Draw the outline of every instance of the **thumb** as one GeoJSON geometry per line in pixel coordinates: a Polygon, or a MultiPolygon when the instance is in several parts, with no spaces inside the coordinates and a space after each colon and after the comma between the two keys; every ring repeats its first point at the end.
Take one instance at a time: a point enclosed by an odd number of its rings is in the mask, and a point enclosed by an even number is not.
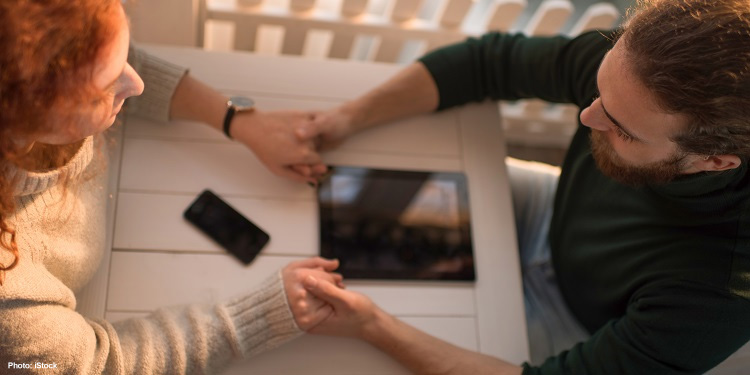
{"type": "Polygon", "coordinates": [[[320,280],[312,276],[307,276],[303,281],[303,285],[307,291],[316,297],[336,307],[346,302],[346,292],[331,283],[324,280],[320,280]]]}

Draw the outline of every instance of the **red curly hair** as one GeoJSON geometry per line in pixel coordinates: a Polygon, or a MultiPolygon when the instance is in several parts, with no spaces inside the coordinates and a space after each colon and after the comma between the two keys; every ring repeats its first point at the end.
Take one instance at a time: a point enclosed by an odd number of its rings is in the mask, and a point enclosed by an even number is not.
{"type": "Polygon", "coordinates": [[[6,222],[15,209],[14,189],[16,182],[9,177],[7,167],[24,157],[34,157],[36,165],[54,165],[62,156],[62,147],[47,146],[44,152],[27,153],[36,135],[50,130],[52,126],[63,126],[72,120],[75,108],[88,105],[103,94],[93,86],[92,80],[94,63],[103,49],[114,37],[117,31],[115,11],[120,6],[118,0],[2,0],[0,4],[0,90],[0,171],[0,252],[11,252],[14,260],[9,264],[0,263],[0,286],[3,281],[5,272],[15,267],[20,259],[16,241],[16,231],[6,222]]]}

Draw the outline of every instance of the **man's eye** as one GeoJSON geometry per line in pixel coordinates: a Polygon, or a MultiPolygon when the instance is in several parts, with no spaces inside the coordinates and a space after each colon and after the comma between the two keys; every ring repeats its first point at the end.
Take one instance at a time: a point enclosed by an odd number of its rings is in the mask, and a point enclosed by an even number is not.
{"type": "Polygon", "coordinates": [[[620,127],[616,126],[614,126],[614,128],[616,135],[624,141],[628,142],[632,142],[634,140],[633,137],[632,137],[623,131],[620,127]]]}

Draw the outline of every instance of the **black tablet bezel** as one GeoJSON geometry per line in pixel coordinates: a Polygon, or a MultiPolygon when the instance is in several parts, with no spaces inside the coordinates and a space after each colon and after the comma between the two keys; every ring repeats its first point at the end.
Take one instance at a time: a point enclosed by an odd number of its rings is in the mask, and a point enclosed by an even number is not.
{"type": "Polygon", "coordinates": [[[456,172],[437,172],[376,169],[357,167],[331,167],[328,176],[322,181],[317,190],[320,224],[320,255],[327,258],[339,258],[342,264],[338,270],[346,279],[424,280],[443,280],[472,281],[476,280],[468,191],[468,184],[464,174],[456,172]],[[337,176],[345,176],[362,179],[365,175],[398,180],[415,179],[425,180],[430,179],[448,181],[455,183],[457,194],[457,201],[466,219],[460,221],[459,231],[461,236],[461,247],[457,256],[462,256],[464,260],[464,266],[459,272],[423,270],[389,270],[379,269],[367,270],[346,268],[346,254],[334,249],[334,208],[322,202],[332,202],[332,191],[330,187],[331,181],[337,176]],[[466,257],[470,258],[467,263],[466,257]]]}

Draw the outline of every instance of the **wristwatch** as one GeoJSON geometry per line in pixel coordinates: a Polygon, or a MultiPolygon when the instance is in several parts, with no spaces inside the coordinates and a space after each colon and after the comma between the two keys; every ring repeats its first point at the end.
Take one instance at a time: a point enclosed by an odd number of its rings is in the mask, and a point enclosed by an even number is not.
{"type": "Polygon", "coordinates": [[[231,123],[233,118],[236,113],[247,111],[254,111],[255,102],[251,99],[247,97],[241,96],[231,96],[227,102],[227,111],[224,118],[223,127],[224,134],[231,139],[230,130],[231,123]]]}

